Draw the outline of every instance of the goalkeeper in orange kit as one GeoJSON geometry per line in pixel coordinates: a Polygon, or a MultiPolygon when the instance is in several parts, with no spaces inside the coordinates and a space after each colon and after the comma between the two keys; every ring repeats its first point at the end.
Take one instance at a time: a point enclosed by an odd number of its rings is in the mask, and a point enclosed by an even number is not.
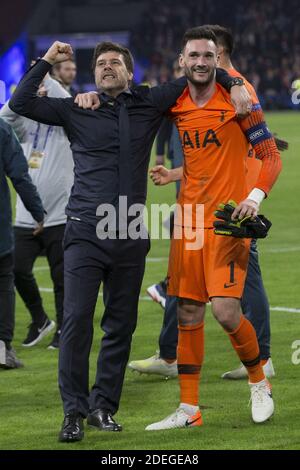
{"type": "Polygon", "coordinates": [[[273,413],[274,407],[269,384],[265,377],[260,360],[258,344],[254,329],[250,323],[242,314],[240,304],[247,269],[250,239],[216,236],[213,229],[214,213],[219,203],[233,199],[240,202],[233,211],[232,218],[256,217],[260,203],[269,192],[281,169],[280,157],[273,138],[266,126],[259,102],[253,99],[252,114],[238,124],[227,95],[215,82],[215,71],[217,60],[216,36],[207,28],[200,27],[187,31],[180,60],[188,80],[188,86],[170,112],[179,130],[184,152],[184,166],[181,190],[178,201],[182,208],[188,203],[195,209],[201,203],[204,207],[204,220],[199,222],[196,209],[192,214],[189,227],[185,227],[185,220],[175,222],[175,228],[191,228],[198,232],[202,229],[204,240],[203,248],[196,250],[187,250],[188,240],[184,233],[182,238],[173,237],[169,265],[169,294],[179,297],[178,307],[179,333],[177,360],[180,386],[180,405],[174,413],[162,420],[147,427],[149,431],[182,427],[201,426],[202,418],[199,408],[199,382],[204,353],[204,324],[205,304],[211,300],[213,314],[226,331],[234,348],[248,372],[252,403],[252,419],[258,423],[266,421],[273,413]],[[247,170],[245,162],[250,142],[262,162],[257,181],[249,192],[247,180],[247,170]]]}

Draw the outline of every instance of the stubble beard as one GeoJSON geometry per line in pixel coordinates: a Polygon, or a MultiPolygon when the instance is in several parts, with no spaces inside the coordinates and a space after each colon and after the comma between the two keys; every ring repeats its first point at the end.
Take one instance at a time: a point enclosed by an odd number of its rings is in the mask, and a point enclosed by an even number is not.
{"type": "Polygon", "coordinates": [[[202,82],[194,79],[193,76],[193,71],[186,67],[185,68],[185,73],[186,77],[197,89],[201,90],[206,88],[212,83],[215,78],[216,71],[217,70],[213,69],[209,72],[208,77],[205,81],[202,82]]]}

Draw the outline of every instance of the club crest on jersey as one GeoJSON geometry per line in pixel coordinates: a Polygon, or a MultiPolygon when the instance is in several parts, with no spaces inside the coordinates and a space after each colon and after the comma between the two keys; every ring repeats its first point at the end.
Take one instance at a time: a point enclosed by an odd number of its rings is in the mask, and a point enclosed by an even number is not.
{"type": "Polygon", "coordinates": [[[210,129],[209,128],[206,132],[203,140],[201,144],[200,139],[200,134],[198,130],[194,131],[195,132],[189,131],[184,131],[182,135],[182,142],[183,148],[188,148],[192,149],[197,148],[203,147],[201,148],[206,148],[209,144],[213,144],[220,148],[221,144],[214,130],[210,129]]]}
{"type": "Polygon", "coordinates": [[[223,110],[221,111],[220,122],[224,122],[225,120],[225,116],[227,112],[226,110],[223,110]]]}

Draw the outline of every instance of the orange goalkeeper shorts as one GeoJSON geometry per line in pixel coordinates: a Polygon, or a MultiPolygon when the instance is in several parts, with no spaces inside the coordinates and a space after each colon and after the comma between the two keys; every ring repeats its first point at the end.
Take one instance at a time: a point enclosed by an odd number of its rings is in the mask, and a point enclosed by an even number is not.
{"type": "Polygon", "coordinates": [[[242,298],[247,271],[250,245],[250,239],[241,239],[227,236],[215,235],[213,229],[202,229],[203,235],[203,247],[199,249],[193,250],[189,249],[190,245],[190,240],[185,237],[184,230],[181,239],[173,238],[171,242],[168,275],[168,294],[174,296],[191,299],[206,303],[213,297],[225,297],[242,298]]]}

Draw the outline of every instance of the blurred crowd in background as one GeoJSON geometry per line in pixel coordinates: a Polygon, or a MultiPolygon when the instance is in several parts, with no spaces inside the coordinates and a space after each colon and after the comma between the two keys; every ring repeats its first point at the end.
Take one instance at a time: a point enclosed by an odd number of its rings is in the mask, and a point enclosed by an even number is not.
{"type": "MultiPolygon", "coordinates": [[[[300,108],[291,98],[293,88],[297,88],[300,95],[300,0],[113,0],[60,0],[12,0],[3,4],[0,19],[0,79],[7,82],[7,78],[1,76],[7,68],[6,62],[1,68],[2,55],[21,34],[25,34],[25,47],[27,51],[27,62],[43,52],[37,45],[37,38],[46,37],[47,47],[56,39],[71,41],[76,53],[75,58],[78,72],[75,87],[83,91],[95,87],[90,65],[94,45],[105,38],[118,41],[120,37],[126,39],[123,43],[132,49],[136,64],[135,82],[145,81],[153,85],[163,82],[172,77],[173,63],[181,48],[181,38],[185,30],[193,26],[207,24],[218,24],[230,28],[235,37],[235,50],[233,56],[233,65],[252,82],[265,109],[279,109],[300,108]]],[[[16,73],[17,66],[15,58],[15,69],[13,66],[10,92],[25,71],[16,73]]]]}
{"type": "Polygon", "coordinates": [[[192,0],[153,0],[149,6],[141,21],[134,29],[131,35],[131,47],[138,58],[143,60],[147,67],[144,79],[152,84],[164,82],[172,76],[172,65],[180,50],[180,42],[183,32],[189,27],[204,24],[220,24],[231,28],[235,39],[235,50],[233,56],[234,66],[252,82],[265,109],[282,109],[292,107],[291,97],[292,83],[300,77],[300,0],[257,0],[238,2],[234,0],[218,1],[204,0],[196,2],[192,0]]]}

